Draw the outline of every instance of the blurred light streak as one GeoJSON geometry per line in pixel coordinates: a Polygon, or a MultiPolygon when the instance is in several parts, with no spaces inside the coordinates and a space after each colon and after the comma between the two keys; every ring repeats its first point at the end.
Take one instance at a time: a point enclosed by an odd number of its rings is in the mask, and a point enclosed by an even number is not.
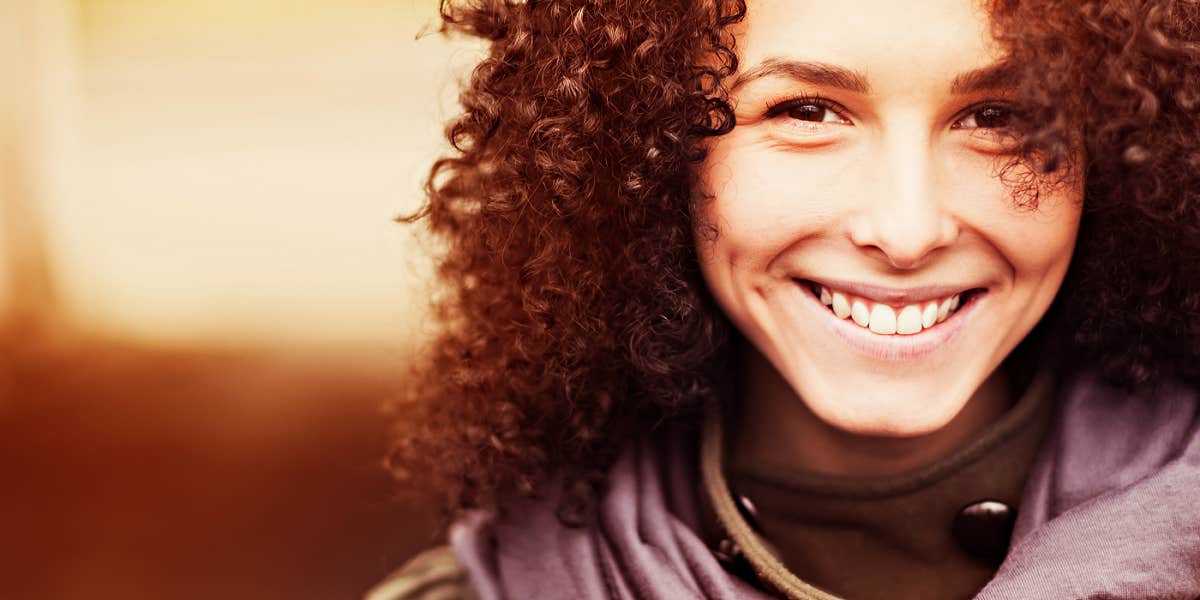
{"type": "Polygon", "coordinates": [[[65,178],[62,158],[71,127],[70,91],[73,32],[69,26],[72,4],[62,1],[0,3],[0,81],[8,92],[0,95],[0,279],[0,337],[18,337],[26,340],[47,335],[59,322],[58,302],[43,225],[43,204],[60,192],[57,184],[65,178]]]}

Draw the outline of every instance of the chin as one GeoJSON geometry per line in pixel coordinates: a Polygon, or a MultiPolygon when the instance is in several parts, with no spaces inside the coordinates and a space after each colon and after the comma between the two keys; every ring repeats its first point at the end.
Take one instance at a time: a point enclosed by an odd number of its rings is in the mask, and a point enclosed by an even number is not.
{"type": "Polygon", "coordinates": [[[852,435],[872,437],[908,438],[925,436],[943,429],[958,415],[965,403],[959,403],[933,410],[921,405],[921,399],[907,399],[892,396],[875,404],[868,399],[860,403],[845,403],[832,407],[821,401],[808,401],[809,408],[828,426],[852,435]],[[913,406],[913,411],[904,409],[913,406]]]}
{"type": "Polygon", "coordinates": [[[974,392],[982,386],[990,370],[984,365],[973,366],[951,360],[915,377],[911,373],[877,372],[857,370],[846,365],[823,364],[819,359],[801,361],[812,368],[788,369],[784,376],[800,401],[825,425],[851,435],[877,437],[905,438],[925,436],[943,430],[969,407],[974,392]]]}

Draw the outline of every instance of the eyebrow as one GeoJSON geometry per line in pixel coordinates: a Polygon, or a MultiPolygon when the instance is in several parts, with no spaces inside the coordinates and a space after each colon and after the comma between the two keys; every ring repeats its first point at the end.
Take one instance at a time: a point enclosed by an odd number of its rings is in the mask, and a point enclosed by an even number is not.
{"type": "Polygon", "coordinates": [[[1014,66],[1007,62],[999,62],[991,65],[959,74],[951,82],[951,94],[962,95],[980,91],[1006,88],[1014,85],[1016,77],[1014,66]]]}
{"type": "MultiPolygon", "coordinates": [[[[867,77],[860,72],[829,63],[792,60],[772,57],[764,60],[754,67],[737,76],[730,87],[731,92],[755,80],[773,76],[779,76],[810,84],[836,88],[868,95],[871,90],[867,77]]],[[[1001,62],[961,73],[955,76],[951,83],[951,94],[962,95],[985,90],[1009,87],[1014,81],[1014,69],[1010,63],[1001,62]]]]}
{"type": "Polygon", "coordinates": [[[865,76],[859,72],[828,63],[800,61],[772,57],[764,60],[759,64],[738,76],[730,87],[731,92],[752,81],[772,76],[780,76],[811,84],[837,88],[864,94],[870,93],[870,87],[865,76]]]}

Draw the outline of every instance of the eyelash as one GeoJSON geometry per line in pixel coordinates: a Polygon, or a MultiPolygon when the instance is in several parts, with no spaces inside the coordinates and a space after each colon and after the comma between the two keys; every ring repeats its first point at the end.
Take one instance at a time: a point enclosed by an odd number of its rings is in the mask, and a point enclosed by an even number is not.
{"type": "MultiPolygon", "coordinates": [[[[826,98],[806,94],[785,99],[771,103],[767,108],[764,114],[764,118],[769,119],[776,118],[794,108],[807,105],[819,106],[834,113],[844,120],[849,121],[845,114],[849,111],[842,105],[826,98]]],[[[960,112],[954,120],[954,126],[968,117],[987,108],[996,108],[1006,111],[1015,118],[1019,118],[1019,111],[1009,103],[992,100],[974,104],[960,112]]],[[[978,127],[970,129],[979,129],[1003,131],[1003,128],[994,128],[978,127]]],[[[815,125],[820,123],[813,121],[808,123],[815,125]]]]}
{"type": "MultiPolygon", "coordinates": [[[[994,100],[988,100],[973,105],[963,110],[954,121],[955,126],[964,119],[970,116],[981,112],[986,109],[992,108],[1001,110],[1006,112],[1009,119],[1019,122],[1022,118],[1021,110],[1016,106],[1009,102],[998,101],[994,100]]],[[[999,132],[1006,133],[1012,132],[1014,128],[1010,127],[997,127],[993,128],[985,127],[976,127],[976,129],[982,129],[999,132]]]]}
{"type": "Polygon", "coordinates": [[[845,113],[849,112],[845,107],[835,102],[822,97],[807,95],[801,95],[784,99],[770,104],[764,113],[764,117],[769,119],[777,117],[796,107],[807,105],[816,105],[832,111],[842,118],[846,120],[845,113]]]}

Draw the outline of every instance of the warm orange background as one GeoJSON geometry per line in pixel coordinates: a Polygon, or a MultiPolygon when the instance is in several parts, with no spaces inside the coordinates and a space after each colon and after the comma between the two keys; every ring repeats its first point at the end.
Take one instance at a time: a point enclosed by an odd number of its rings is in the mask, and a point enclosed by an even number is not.
{"type": "Polygon", "coordinates": [[[429,511],[398,501],[380,463],[388,433],[379,409],[402,383],[407,358],[428,328],[420,318],[428,295],[429,252],[415,230],[392,223],[392,217],[419,204],[421,178],[441,147],[441,122],[454,111],[455,86],[479,52],[476,46],[421,33],[435,26],[437,0],[0,0],[0,276],[0,599],[354,598],[418,548],[431,543],[429,511]]]}

